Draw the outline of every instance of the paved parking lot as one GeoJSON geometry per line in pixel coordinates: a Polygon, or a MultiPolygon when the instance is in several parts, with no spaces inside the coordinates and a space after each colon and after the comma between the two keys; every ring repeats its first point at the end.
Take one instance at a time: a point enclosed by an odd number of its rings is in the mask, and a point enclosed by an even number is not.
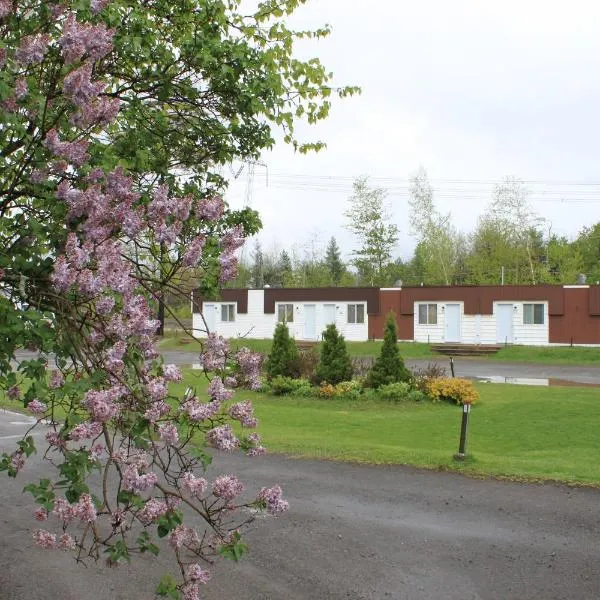
{"type": "MultiPolygon", "coordinates": [[[[253,460],[242,456],[218,455],[212,474],[236,472],[254,492],[262,486],[280,482],[291,505],[290,512],[279,519],[262,518],[249,527],[247,538],[251,548],[249,556],[238,564],[220,562],[203,597],[209,600],[238,597],[248,600],[346,600],[429,599],[433,600],[588,599],[600,598],[600,518],[600,494],[599,490],[469,479],[455,474],[422,471],[399,466],[377,467],[271,456],[253,460]]],[[[76,565],[70,555],[33,548],[29,531],[37,525],[31,517],[33,505],[29,496],[21,493],[24,483],[41,478],[47,469],[38,454],[18,480],[1,479],[0,500],[3,508],[0,520],[0,599],[5,600],[137,600],[152,598],[153,584],[168,566],[167,552],[156,562],[145,557],[129,566],[110,569],[103,565],[84,568],[76,565]]],[[[23,416],[0,411],[0,451],[9,449],[30,424],[23,416]]]]}

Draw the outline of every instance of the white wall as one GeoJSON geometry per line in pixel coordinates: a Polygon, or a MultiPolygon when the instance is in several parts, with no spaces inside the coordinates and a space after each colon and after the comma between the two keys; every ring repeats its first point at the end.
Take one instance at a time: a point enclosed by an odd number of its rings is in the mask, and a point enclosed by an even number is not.
{"type": "MultiPolygon", "coordinates": [[[[210,305],[214,305],[216,309],[215,332],[227,338],[244,337],[259,339],[265,339],[272,338],[277,322],[277,302],[274,314],[264,314],[264,290],[248,290],[248,314],[240,314],[236,312],[235,322],[221,322],[221,304],[232,304],[225,302],[204,303],[210,305]]],[[[316,319],[315,340],[320,340],[325,327],[325,304],[334,304],[336,308],[336,326],[348,341],[364,341],[368,339],[368,318],[366,300],[364,304],[365,323],[347,323],[347,302],[306,301],[308,302],[288,302],[294,305],[294,321],[287,324],[291,336],[298,340],[305,340],[305,305],[315,305],[316,319]]],[[[199,313],[193,313],[193,326],[196,337],[206,337],[203,320],[199,313]]],[[[360,304],[360,302],[350,302],[350,304],[360,304]]]]}
{"type": "MultiPolygon", "coordinates": [[[[514,344],[523,345],[549,345],[549,325],[548,302],[530,301],[532,302],[513,301],[513,324],[514,344]],[[523,320],[523,305],[528,303],[544,304],[544,323],[540,325],[524,325],[523,320]]],[[[496,307],[498,303],[494,302],[493,307],[494,315],[464,315],[464,304],[459,302],[447,302],[451,304],[461,304],[461,343],[470,344],[497,344],[496,317],[496,307]]],[[[428,343],[445,343],[445,308],[446,302],[437,302],[437,324],[433,325],[420,325],[418,321],[418,304],[434,304],[435,302],[414,302],[414,341],[428,343]]],[[[511,304],[510,300],[506,301],[502,300],[500,304],[511,304]]]]}
{"type": "Polygon", "coordinates": [[[514,344],[521,345],[549,345],[549,325],[548,302],[538,302],[540,301],[524,302],[521,301],[517,302],[513,302],[513,320],[514,344]],[[544,305],[544,323],[540,325],[525,325],[523,322],[523,305],[532,303],[544,305]]]}
{"type": "Polygon", "coordinates": [[[444,343],[446,340],[446,304],[458,304],[460,307],[460,342],[453,340],[453,343],[462,343],[465,341],[465,326],[464,303],[461,301],[455,301],[441,302],[430,301],[426,302],[414,302],[414,341],[428,343],[444,343]],[[437,323],[433,325],[419,324],[419,304],[437,304],[437,323]]]}

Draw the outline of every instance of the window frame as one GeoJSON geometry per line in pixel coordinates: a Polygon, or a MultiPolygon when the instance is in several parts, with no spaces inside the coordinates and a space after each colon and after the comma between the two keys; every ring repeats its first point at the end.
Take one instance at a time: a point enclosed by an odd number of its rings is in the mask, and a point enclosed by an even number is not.
{"type": "Polygon", "coordinates": [[[236,303],[221,303],[221,323],[230,323],[235,322],[236,318],[236,303]],[[228,318],[224,319],[224,314],[228,318]]]}
{"type": "Polygon", "coordinates": [[[418,325],[438,325],[438,303],[418,303],[417,317],[418,325]],[[425,321],[422,320],[422,309],[424,309],[425,321]],[[432,321],[431,314],[432,310],[434,318],[432,321]]]}
{"type": "Polygon", "coordinates": [[[532,302],[533,303],[523,303],[523,325],[535,325],[533,326],[545,325],[545,304],[532,302]],[[529,311],[527,307],[531,307],[529,311]],[[536,322],[536,317],[539,319],[536,322]],[[536,312],[536,307],[538,308],[536,312]]]}
{"type": "Polygon", "coordinates": [[[294,303],[277,303],[277,323],[294,323],[294,303]],[[283,320],[281,317],[281,312],[282,308],[285,312],[285,317],[283,320]]]}
{"type": "Polygon", "coordinates": [[[365,314],[366,312],[365,307],[365,303],[348,303],[347,308],[347,320],[346,318],[348,324],[365,324],[365,314]],[[351,320],[351,306],[352,308],[353,316],[353,320],[351,320]]]}

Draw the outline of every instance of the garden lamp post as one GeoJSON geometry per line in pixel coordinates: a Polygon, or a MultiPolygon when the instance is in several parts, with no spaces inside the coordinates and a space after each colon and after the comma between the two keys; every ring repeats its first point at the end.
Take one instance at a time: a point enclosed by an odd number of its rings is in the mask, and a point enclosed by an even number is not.
{"type": "Polygon", "coordinates": [[[463,405],[460,437],[458,453],[453,456],[457,460],[465,460],[469,417],[471,409],[471,403],[464,403],[463,405]]]}

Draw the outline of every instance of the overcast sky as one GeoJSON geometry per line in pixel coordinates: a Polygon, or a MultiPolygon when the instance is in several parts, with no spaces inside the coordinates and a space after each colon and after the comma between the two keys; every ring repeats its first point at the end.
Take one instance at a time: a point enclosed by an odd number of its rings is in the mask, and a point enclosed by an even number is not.
{"type": "MultiPolygon", "coordinates": [[[[334,29],[330,38],[299,47],[301,57],[318,56],[335,75],[335,84],[361,85],[363,95],[335,102],[329,119],[314,127],[300,129],[304,137],[326,141],[328,149],[309,156],[298,155],[281,143],[261,158],[268,168],[256,167],[251,203],[260,213],[265,225],[260,237],[264,247],[300,247],[316,237],[324,243],[334,234],[347,257],[353,246],[352,236],[344,230],[344,213],[354,177],[370,175],[373,185],[388,188],[393,217],[402,232],[396,254],[407,258],[416,245],[408,226],[407,179],[421,165],[426,168],[435,190],[438,209],[451,213],[456,227],[469,232],[489,202],[494,183],[510,173],[530,183],[532,205],[555,233],[574,236],[584,225],[600,221],[600,1],[511,0],[379,0],[372,2],[341,0],[311,0],[299,10],[294,22],[303,27],[329,23],[334,29]]],[[[227,197],[233,208],[243,206],[247,192],[246,172],[232,182],[227,197]]]]}

